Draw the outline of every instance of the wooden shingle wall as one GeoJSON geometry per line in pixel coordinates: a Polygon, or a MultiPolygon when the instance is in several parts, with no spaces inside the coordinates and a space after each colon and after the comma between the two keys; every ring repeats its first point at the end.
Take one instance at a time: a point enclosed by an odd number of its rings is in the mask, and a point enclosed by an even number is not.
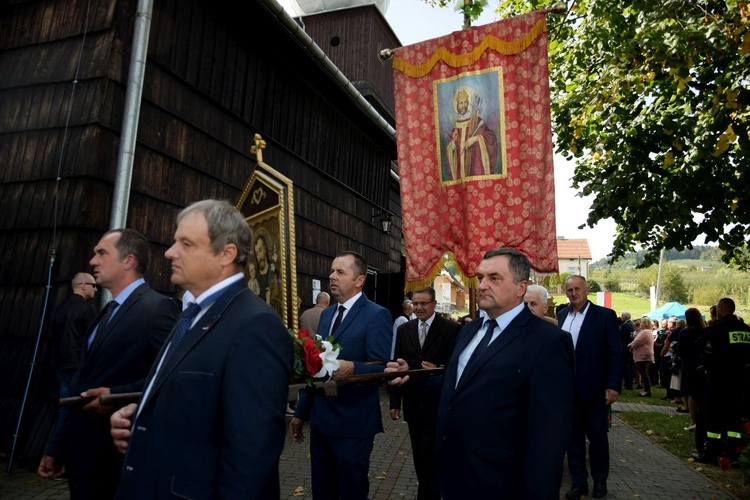
{"type": "MultiPolygon", "coordinates": [[[[171,242],[176,213],[189,202],[212,197],[236,201],[254,163],[249,151],[254,133],[260,133],[268,144],[263,160],[295,182],[297,264],[299,291],[307,303],[312,278],[327,278],[332,256],[344,249],[359,250],[380,273],[400,271],[400,229],[384,234],[371,216],[378,207],[394,208],[395,187],[388,173],[395,156],[395,142],[360,111],[327,72],[256,2],[249,2],[248,14],[240,19],[234,3],[166,0],[155,4],[129,203],[127,226],[145,233],[152,244],[153,257],[146,278],[157,290],[171,294],[169,265],[162,255],[171,242]]],[[[94,0],[86,21],[87,2],[79,0],[48,0],[7,3],[0,8],[0,197],[0,374],[7,382],[0,390],[0,450],[8,448],[36,337],[42,323],[47,277],[51,274],[47,314],[69,293],[68,284],[74,273],[88,269],[91,249],[109,226],[136,0],[94,0]],[[54,248],[55,265],[48,265],[54,248]]],[[[50,416],[54,384],[43,339],[34,382],[37,388],[26,412],[34,415],[23,433],[22,456],[38,456],[50,416]]]]}

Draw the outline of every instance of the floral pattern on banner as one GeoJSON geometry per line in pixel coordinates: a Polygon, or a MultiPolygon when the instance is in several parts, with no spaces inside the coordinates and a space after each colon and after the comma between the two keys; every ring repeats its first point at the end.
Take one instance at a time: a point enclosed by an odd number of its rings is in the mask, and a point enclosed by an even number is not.
{"type": "Polygon", "coordinates": [[[441,256],[446,252],[452,253],[464,277],[473,278],[484,251],[498,247],[511,247],[525,253],[536,271],[544,273],[558,272],[557,261],[552,134],[550,116],[546,22],[543,11],[488,24],[395,50],[394,73],[398,154],[405,244],[407,290],[429,283],[439,269],[441,256]],[[499,81],[483,99],[476,98],[463,82],[489,74],[499,81]],[[479,119],[462,121],[461,104],[462,99],[481,110],[479,119]],[[493,133],[470,146],[468,138],[484,125],[493,132],[498,144],[493,146],[493,133]],[[439,85],[453,83],[456,89],[450,99],[438,96],[439,85]],[[460,155],[471,149],[477,151],[468,158],[460,155]],[[499,86],[499,96],[491,94],[499,86]]]}

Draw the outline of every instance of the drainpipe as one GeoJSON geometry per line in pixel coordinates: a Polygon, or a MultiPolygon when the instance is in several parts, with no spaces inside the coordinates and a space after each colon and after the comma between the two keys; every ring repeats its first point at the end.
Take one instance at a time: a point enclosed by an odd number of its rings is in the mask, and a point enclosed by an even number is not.
{"type": "MultiPolygon", "coordinates": [[[[137,134],[147,55],[148,44],[153,8],[153,0],[138,0],[129,70],[126,80],[126,90],[123,116],[118,154],[111,213],[110,218],[110,230],[126,227],[137,134]]],[[[102,304],[109,302],[112,297],[108,289],[102,289],[100,299],[102,304]]]]}
{"type": "Polygon", "coordinates": [[[122,228],[126,226],[135,150],[147,55],[149,35],[152,17],[153,0],[138,0],[130,64],[126,84],[126,90],[124,112],[121,129],[121,136],[117,162],[117,168],[114,186],[114,192],[110,222],[110,229],[122,228]]]}

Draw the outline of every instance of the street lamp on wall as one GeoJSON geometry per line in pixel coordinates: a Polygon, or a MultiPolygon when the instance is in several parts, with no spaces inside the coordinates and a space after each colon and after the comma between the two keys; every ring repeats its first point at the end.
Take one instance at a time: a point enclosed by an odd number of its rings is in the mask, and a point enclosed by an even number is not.
{"type": "Polygon", "coordinates": [[[374,222],[377,220],[380,224],[381,229],[385,233],[389,233],[390,228],[392,223],[392,214],[384,209],[376,211],[373,209],[372,221],[374,222]]]}

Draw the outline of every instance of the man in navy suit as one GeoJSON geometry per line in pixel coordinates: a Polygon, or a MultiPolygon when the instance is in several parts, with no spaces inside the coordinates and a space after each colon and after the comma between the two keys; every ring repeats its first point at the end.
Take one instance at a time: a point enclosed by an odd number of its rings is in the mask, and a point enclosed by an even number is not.
{"type": "Polygon", "coordinates": [[[186,289],[196,299],[187,305],[154,364],[139,403],[122,408],[112,416],[112,435],[118,448],[126,453],[117,499],[211,498],[234,499],[279,499],[278,465],[285,438],[285,407],[293,356],[293,346],[289,335],[277,314],[248,288],[242,271],[251,252],[252,234],[242,215],[227,201],[205,200],[190,205],[179,214],[174,243],[165,255],[172,263],[172,282],[186,289]]]}
{"type": "Polygon", "coordinates": [[[560,327],[571,334],[575,348],[576,369],[573,428],[567,453],[568,465],[572,480],[572,489],[566,493],[566,499],[578,499],[588,493],[586,461],[586,438],[589,440],[589,459],[594,486],[593,493],[594,498],[604,498],[607,493],[606,483],[609,471],[608,424],[608,406],[616,401],[621,391],[623,375],[623,359],[616,314],[613,310],[594,305],[586,299],[589,291],[585,277],[574,275],[566,279],[565,288],[570,305],[560,311],[558,319],[560,327]]]}
{"type": "MultiPolygon", "coordinates": [[[[377,383],[342,386],[334,398],[313,397],[302,391],[290,425],[291,437],[298,443],[304,439],[302,428],[304,420],[310,420],[310,445],[313,499],[317,500],[336,499],[356,500],[367,499],[369,491],[368,473],[370,455],[376,434],[383,431],[379,401],[379,387],[377,383]]],[[[390,312],[370,301],[362,292],[368,267],[362,256],[354,252],[347,251],[337,255],[333,262],[329,278],[331,295],[336,302],[322,313],[317,334],[324,338],[332,335],[341,346],[340,368],[334,374],[334,379],[344,378],[350,375],[382,372],[390,354],[392,332],[390,312]]]]}
{"type": "Polygon", "coordinates": [[[72,499],[104,500],[113,498],[120,477],[121,459],[112,443],[109,431],[109,417],[114,408],[101,406],[98,395],[141,391],[144,380],[157,354],[174,323],[179,310],[175,301],[151,289],[143,278],[150,261],[150,247],[145,237],[136,231],[128,229],[118,229],[105,233],[94,249],[94,257],[90,260],[96,284],[109,290],[114,298],[95,319],[83,339],[82,356],[71,381],[71,394],[96,398],[81,408],[75,407],[65,416],[61,431],[40,464],[38,474],[49,478],[64,462],[72,499]]]}
{"type": "MultiPolygon", "coordinates": [[[[524,255],[514,249],[500,248],[486,252],[478,268],[478,304],[487,317],[467,323],[460,331],[452,357],[446,371],[438,414],[435,462],[440,492],[444,500],[496,497],[519,499],[558,499],[562,477],[564,456],[571,427],[573,392],[573,348],[570,336],[532,313],[523,302],[531,265],[524,255]]],[[[404,371],[409,367],[404,359],[388,364],[387,371],[404,371]]],[[[409,383],[406,376],[391,383],[409,383]]]]}
{"type": "MultiPolygon", "coordinates": [[[[418,480],[417,500],[440,500],[434,465],[434,450],[438,409],[442,385],[435,379],[412,381],[404,387],[392,386],[390,396],[390,415],[393,420],[399,420],[403,401],[404,418],[408,425],[412,449],[412,455],[418,480]]],[[[455,346],[459,324],[435,314],[437,302],[434,288],[429,287],[413,293],[413,310],[418,319],[406,322],[398,328],[395,349],[395,359],[403,358],[411,369],[435,368],[448,365],[455,346]]]]}

